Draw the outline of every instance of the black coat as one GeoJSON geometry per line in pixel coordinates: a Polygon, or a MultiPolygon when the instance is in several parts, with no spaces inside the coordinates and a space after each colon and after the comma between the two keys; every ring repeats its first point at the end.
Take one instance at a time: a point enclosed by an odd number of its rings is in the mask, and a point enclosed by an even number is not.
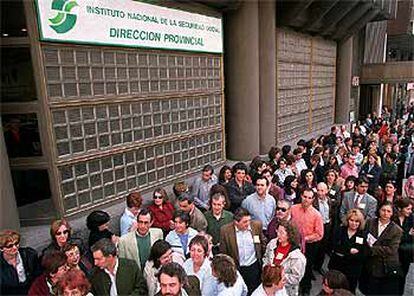
{"type": "Polygon", "coordinates": [[[335,232],[334,232],[332,244],[333,244],[333,249],[330,261],[329,262],[329,269],[334,269],[342,272],[348,277],[358,277],[361,273],[364,263],[366,256],[367,246],[366,237],[365,233],[361,230],[357,231],[354,236],[350,238],[348,237],[347,228],[346,226],[342,226],[335,232]],[[359,250],[358,254],[350,254],[351,247],[359,250]]]}
{"type": "Polygon", "coordinates": [[[374,165],[369,171],[369,165],[370,164],[366,163],[361,167],[360,175],[363,175],[367,177],[369,181],[369,189],[371,193],[375,192],[375,191],[378,187],[382,170],[380,166],[376,165],[374,165]]]}
{"type": "Polygon", "coordinates": [[[30,248],[19,248],[19,252],[22,259],[26,277],[26,282],[22,283],[19,283],[17,272],[13,266],[9,265],[7,261],[0,254],[0,265],[1,283],[1,295],[26,295],[34,279],[42,273],[41,267],[38,258],[37,253],[34,249],[30,248]]]}

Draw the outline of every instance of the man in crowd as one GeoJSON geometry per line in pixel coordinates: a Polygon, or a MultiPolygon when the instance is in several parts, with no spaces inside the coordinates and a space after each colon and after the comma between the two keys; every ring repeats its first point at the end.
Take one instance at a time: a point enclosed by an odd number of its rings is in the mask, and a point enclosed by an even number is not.
{"type": "Polygon", "coordinates": [[[131,260],[123,258],[118,258],[116,245],[109,239],[104,238],[95,243],[91,248],[93,255],[95,266],[90,279],[91,285],[91,291],[93,295],[105,295],[109,296],[124,295],[147,295],[148,292],[146,282],[139,268],[135,262],[131,260]]]}
{"type": "Polygon", "coordinates": [[[134,260],[137,264],[140,269],[143,270],[146,262],[148,259],[151,247],[156,241],[163,238],[163,233],[161,229],[157,228],[151,228],[153,221],[153,216],[152,212],[148,209],[144,208],[139,213],[137,217],[137,230],[133,232],[128,233],[120,238],[119,245],[119,257],[134,260]]]}
{"type": "Polygon", "coordinates": [[[306,259],[307,259],[305,273],[300,284],[300,289],[303,295],[309,294],[311,289],[311,281],[313,277],[312,271],[320,241],[323,237],[323,221],[320,214],[312,205],[314,201],[314,192],[310,189],[305,189],[301,194],[301,203],[292,206],[291,211],[293,224],[297,227],[301,235],[304,246],[306,259]]]}
{"type": "Polygon", "coordinates": [[[192,186],[191,192],[191,196],[194,197],[195,203],[200,210],[205,211],[209,209],[209,198],[210,190],[213,185],[217,183],[217,178],[214,174],[214,168],[210,165],[206,165],[202,170],[202,175],[194,179],[192,186]]]}
{"type": "Polygon", "coordinates": [[[237,208],[241,206],[242,201],[247,197],[245,196],[252,194],[255,190],[254,186],[250,183],[246,181],[247,166],[242,162],[237,162],[233,167],[233,179],[228,182],[225,186],[227,190],[231,205],[230,206],[230,211],[234,213],[237,208]]]}
{"type": "Polygon", "coordinates": [[[316,210],[318,210],[322,217],[324,230],[323,233],[323,237],[318,248],[315,260],[314,269],[318,271],[322,274],[323,273],[322,269],[323,261],[324,263],[325,254],[329,254],[331,242],[332,227],[335,216],[336,201],[329,198],[328,191],[328,186],[322,182],[317,185],[317,194],[314,200],[313,205],[316,210]]]}
{"type": "Polygon", "coordinates": [[[349,153],[347,162],[341,167],[341,171],[340,176],[344,179],[351,175],[357,178],[358,178],[358,168],[356,164],[356,156],[351,153],[349,153]]]}
{"type": "Polygon", "coordinates": [[[265,240],[262,231],[262,223],[259,221],[252,221],[250,214],[245,208],[238,208],[234,214],[234,221],[222,227],[220,234],[220,252],[226,254],[233,258],[247,286],[250,294],[254,291],[260,283],[261,265],[261,261],[265,246],[265,240]]]}
{"type": "Polygon", "coordinates": [[[178,204],[180,209],[184,212],[188,213],[190,216],[190,226],[198,231],[205,231],[207,228],[207,222],[202,212],[195,206],[193,197],[187,193],[182,193],[178,198],[178,204]]]}
{"type": "Polygon", "coordinates": [[[340,218],[342,219],[350,209],[358,208],[362,210],[365,218],[375,218],[377,209],[377,200],[369,194],[367,192],[369,184],[368,179],[364,176],[362,176],[356,180],[356,191],[351,191],[344,194],[340,208],[340,218]]]}
{"type": "Polygon", "coordinates": [[[221,227],[233,221],[233,214],[230,212],[224,209],[226,205],[226,200],[225,196],[221,193],[216,193],[211,196],[210,202],[210,210],[205,213],[205,217],[208,223],[206,232],[212,236],[213,246],[213,253],[216,254],[219,252],[220,232],[221,227]]]}
{"type": "Polygon", "coordinates": [[[259,176],[256,181],[256,192],[246,197],[246,198],[242,203],[242,207],[246,209],[251,215],[253,220],[261,221],[264,232],[266,232],[268,225],[273,217],[275,212],[276,204],[275,199],[271,195],[267,193],[267,189],[269,185],[269,181],[263,176],[259,176]]]}
{"type": "Polygon", "coordinates": [[[276,231],[281,220],[282,221],[290,221],[291,219],[291,204],[289,201],[281,199],[283,200],[277,200],[277,205],[275,210],[275,214],[273,218],[270,222],[267,229],[267,236],[269,240],[270,240],[276,237],[277,235],[276,231]]]}
{"type": "Polygon", "coordinates": [[[187,282],[187,276],[185,271],[182,266],[177,263],[172,262],[165,265],[163,265],[158,273],[158,280],[160,284],[160,296],[188,296],[187,292],[184,290],[184,286],[187,282]]]}

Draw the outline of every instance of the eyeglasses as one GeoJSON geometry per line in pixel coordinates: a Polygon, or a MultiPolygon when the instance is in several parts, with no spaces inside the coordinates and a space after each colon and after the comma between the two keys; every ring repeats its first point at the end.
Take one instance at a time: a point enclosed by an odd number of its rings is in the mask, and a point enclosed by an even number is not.
{"type": "Polygon", "coordinates": [[[63,234],[64,235],[65,235],[69,234],[69,230],[66,230],[62,232],[59,231],[54,234],[57,236],[59,236],[63,234]]]}
{"type": "Polygon", "coordinates": [[[10,249],[14,247],[14,246],[18,246],[19,244],[19,242],[13,242],[15,243],[11,243],[9,244],[4,246],[3,248],[10,249]]]}
{"type": "Polygon", "coordinates": [[[276,207],[276,211],[280,211],[285,212],[289,209],[281,207],[276,207]]]}

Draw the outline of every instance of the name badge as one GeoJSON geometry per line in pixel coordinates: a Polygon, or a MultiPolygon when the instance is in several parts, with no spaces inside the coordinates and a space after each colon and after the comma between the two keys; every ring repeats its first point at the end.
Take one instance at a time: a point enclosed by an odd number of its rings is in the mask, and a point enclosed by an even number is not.
{"type": "Polygon", "coordinates": [[[336,191],[332,189],[329,191],[329,194],[334,195],[336,194],[336,191]]]}
{"type": "Polygon", "coordinates": [[[253,238],[254,243],[260,243],[260,239],[259,235],[254,235],[253,238]]]}
{"type": "Polygon", "coordinates": [[[361,237],[356,237],[356,243],[359,244],[363,244],[363,238],[361,237]]]}
{"type": "Polygon", "coordinates": [[[364,209],[365,209],[366,205],[367,204],[362,203],[358,205],[359,208],[364,209]]]}
{"type": "Polygon", "coordinates": [[[283,258],[283,254],[281,253],[277,253],[276,258],[276,260],[282,260],[283,258]]]}
{"type": "Polygon", "coordinates": [[[368,233],[367,240],[368,245],[371,247],[374,245],[377,240],[371,233],[368,233]]]}

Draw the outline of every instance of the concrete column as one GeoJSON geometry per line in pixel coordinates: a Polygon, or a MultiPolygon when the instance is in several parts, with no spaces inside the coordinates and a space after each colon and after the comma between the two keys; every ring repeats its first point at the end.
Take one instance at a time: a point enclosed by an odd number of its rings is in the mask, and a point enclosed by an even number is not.
{"type": "Polygon", "coordinates": [[[276,16],[276,9],[274,1],[263,1],[259,3],[259,74],[260,72],[259,81],[260,88],[259,99],[260,147],[260,154],[267,154],[270,147],[276,143],[276,16]]]}
{"type": "Polygon", "coordinates": [[[259,45],[258,29],[259,27],[258,10],[258,3],[255,1],[242,2],[238,9],[234,11],[229,11],[225,19],[225,58],[226,120],[227,142],[227,158],[235,160],[248,160],[259,154],[260,133],[259,128],[259,45]]]}
{"type": "Polygon", "coordinates": [[[336,74],[337,72],[337,85],[336,89],[335,112],[335,123],[340,124],[349,123],[350,102],[351,96],[352,65],[353,55],[353,36],[342,43],[338,44],[337,67],[336,74]]]}
{"type": "MultiPolygon", "coordinates": [[[[6,146],[5,144],[3,128],[1,126],[0,131],[0,168],[1,166],[0,175],[0,229],[9,229],[18,230],[20,227],[19,218],[14,192],[9,163],[6,146]]],[[[0,121],[1,123],[1,116],[0,121]]]]}

